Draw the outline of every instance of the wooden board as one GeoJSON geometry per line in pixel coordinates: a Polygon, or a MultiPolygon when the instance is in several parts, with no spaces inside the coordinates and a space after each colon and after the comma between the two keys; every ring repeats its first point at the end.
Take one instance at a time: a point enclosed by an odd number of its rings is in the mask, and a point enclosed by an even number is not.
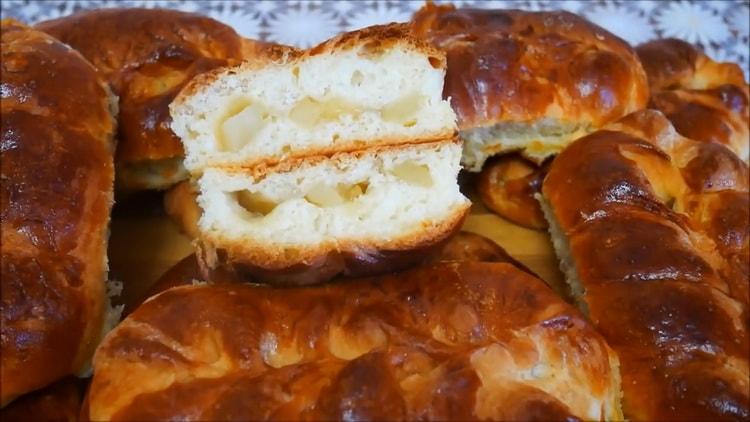
{"type": "MultiPolygon", "coordinates": [[[[142,298],[152,284],[168,269],[180,260],[193,252],[190,240],[180,232],[177,226],[165,216],[162,210],[162,199],[160,194],[146,194],[142,197],[120,200],[113,214],[109,249],[110,269],[110,278],[123,282],[123,293],[118,303],[132,303],[142,298]]],[[[484,235],[498,243],[509,253],[535,272],[560,294],[564,294],[563,281],[548,234],[544,232],[527,229],[509,222],[488,211],[478,199],[473,199],[472,209],[463,226],[464,230],[484,235]]],[[[476,196],[469,192],[470,198],[476,196]]]]}

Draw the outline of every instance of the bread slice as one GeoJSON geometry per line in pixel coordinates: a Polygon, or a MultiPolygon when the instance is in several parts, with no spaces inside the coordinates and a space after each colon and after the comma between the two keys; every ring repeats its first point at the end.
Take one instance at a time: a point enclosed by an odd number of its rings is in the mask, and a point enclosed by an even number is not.
{"type": "Polygon", "coordinates": [[[288,158],[357,150],[372,146],[427,142],[453,138],[457,130],[455,113],[442,95],[446,61],[443,53],[421,41],[411,37],[406,25],[392,24],[372,27],[338,36],[310,50],[300,53],[292,49],[278,59],[262,58],[235,67],[201,75],[185,88],[171,105],[172,128],[182,139],[186,152],[185,166],[195,174],[210,166],[252,166],[263,163],[276,163],[288,158]]]}
{"type": "Polygon", "coordinates": [[[244,169],[208,168],[198,180],[199,194],[198,200],[203,212],[199,222],[202,242],[210,247],[226,250],[232,260],[239,260],[256,266],[273,269],[309,262],[330,252],[356,252],[362,250],[405,250],[441,240],[454,231],[471,204],[459,191],[457,180],[461,150],[460,144],[449,141],[398,147],[386,147],[281,165],[260,175],[244,169]]]}

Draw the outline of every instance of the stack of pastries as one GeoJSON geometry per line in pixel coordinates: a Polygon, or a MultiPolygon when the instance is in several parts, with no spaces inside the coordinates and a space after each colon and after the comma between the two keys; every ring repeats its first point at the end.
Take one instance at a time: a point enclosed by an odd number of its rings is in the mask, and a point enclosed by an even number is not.
{"type": "Polygon", "coordinates": [[[224,24],[195,14],[157,9],[114,9],[83,12],[30,27],[8,19],[2,22],[2,337],[0,413],[3,420],[624,420],[747,420],[750,416],[750,170],[750,90],[738,65],[713,61],[688,43],[673,39],[652,41],[635,47],[573,13],[465,9],[428,3],[408,23],[377,26],[339,35],[308,50],[244,39],[224,24]],[[164,274],[141,300],[126,304],[126,316],[114,329],[107,291],[107,239],[112,202],[138,190],[163,190],[166,212],[193,241],[195,252],[164,274]],[[460,230],[471,205],[467,197],[479,196],[489,209],[518,225],[548,232],[569,290],[562,297],[492,240],[460,230]],[[456,181],[461,167],[475,175],[456,181]]]}

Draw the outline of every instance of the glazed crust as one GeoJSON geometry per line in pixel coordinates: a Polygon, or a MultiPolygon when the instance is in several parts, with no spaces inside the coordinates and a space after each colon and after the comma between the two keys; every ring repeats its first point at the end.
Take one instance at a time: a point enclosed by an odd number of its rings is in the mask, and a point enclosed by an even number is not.
{"type": "Polygon", "coordinates": [[[588,307],[590,317],[617,352],[621,361],[625,417],[635,420],[741,420],[750,417],[750,374],[748,368],[748,278],[750,274],[750,209],[747,165],[722,145],[689,140],[678,135],[661,112],[646,110],[629,115],[614,125],[576,141],[554,160],[543,186],[544,198],[550,209],[551,225],[559,229],[558,250],[568,249],[569,283],[573,271],[584,291],[578,299],[588,307]]]}
{"type": "Polygon", "coordinates": [[[573,14],[564,11],[548,12],[531,12],[515,10],[457,9],[451,5],[435,5],[431,3],[424,6],[412,19],[413,31],[447,53],[447,70],[444,97],[449,98],[458,116],[459,130],[465,130],[508,122],[532,123],[545,118],[588,123],[595,128],[645,106],[648,96],[648,89],[644,72],[634,53],[627,43],[599,27],[573,14]]]}
{"type": "Polygon", "coordinates": [[[715,62],[689,43],[674,39],[661,39],[639,45],[636,50],[648,76],[651,89],[650,107],[662,111],[680,134],[694,140],[718,143],[726,146],[747,162],[750,154],[750,110],[749,106],[750,92],[741,69],[737,64],[715,62]]]}
{"type": "Polygon", "coordinates": [[[548,167],[548,163],[539,166],[515,154],[499,157],[487,162],[480,173],[477,182],[477,190],[485,206],[502,217],[514,223],[532,229],[543,230],[548,227],[538,201],[535,196],[541,191],[541,186],[548,167]]]}
{"type": "Polygon", "coordinates": [[[161,9],[114,8],[85,11],[38,24],[37,28],[54,36],[78,50],[103,73],[120,99],[120,109],[117,156],[118,176],[118,186],[127,189],[140,189],[165,188],[188,177],[182,165],[183,149],[180,140],[170,129],[171,118],[167,107],[178,93],[194,76],[215,68],[237,63],[244,57],[259,53],[267,48],[264,44],[242,39],[232,28],[210,18],[190,13],[161,9]]]}
{"type": "Polygon", "coordinates": [[[352,419],[383,420],[556,419],[620,419],[616,357],[585,319],[538,280],[508,264],[452,263],[417,269],[398,275],[330,284],[322,287],[278,289],[248,285],[183,286],[166,291],[143,304],[109,335],[95,356],[95,374],[90,388],[88,412],[92,420],[157,420],[161,419],[210,420],[242,419],[325,420],[352,419]]]}
{"type": "Polygon", "coordinates": [[[106,240],[111,206],[114,174],[113,169],[114,99],[97,71],[76,52],[45,34],[13,21],[3,20],[2,25],[2,177],[0,203],[2,231],[2,333],[1,337],[2,359],[0,404],[4,405],[18,395],[44,386],[66,375],[77,373],[84,368],[101,336],[105,295],[106,259],[106,240]]]}

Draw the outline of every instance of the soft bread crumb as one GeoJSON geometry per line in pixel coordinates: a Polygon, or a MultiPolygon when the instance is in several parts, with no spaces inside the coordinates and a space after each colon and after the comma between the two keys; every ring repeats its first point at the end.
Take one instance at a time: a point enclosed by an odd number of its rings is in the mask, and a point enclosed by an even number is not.
{"type": "Polygon", "coordinates": [[[456,180],[461,148],[456,142],[417,145],[386,150],[347,154],[313,163],[305,162],[284,172],[271,172],[256,178],[244,172],[209,168],[197,182],[201,192],[198,199],[203,212],[199,225],[204,238],[221,244],[230,243],[256,246],[270,254],[278,254],[294,262],[301,250],[323,248],[342,250],[342,245],[352,243],[389,245],[396,248],[414,246],[443,229],[444,223],[464,213],[471,204],[461,193],[456,180]]]}
{"type": "Polygon", "coordinates": [[[543,195],[537,193],[536,198],[538,199],[545,217],[548,223],[548,228],[555,252],[558,258],[560,270],[565,274],[566,281],[570,289],[571,295],[575,300],[577,305],[585,315],[589,315],[588,306],[584,298],[585,294],[585,290],[578,275],[577,269],[571,253],[567,238],[561,228],[549,203],[543,195]]]}
{"type": "Polygon", "coordinates": [[[182,140],[186,150],[186,167],[194,173],[213,165],[249,165],[261,162],[278,162],[288,157],[365,148],[369,146],[419,142],[452,138],[456,131],[456,117],[448,101],[442,99],[444,62],[436,68],[430,60],[431,56],[407,42],[398,42],[389,48],[377,53],[364,53],[365,43],[346,50],[288,59],[259,67],[247,64],[217,74],[193,87],[171,104],[172,128],[182,140]]]}
{"type": "Polygon", "coordinates": [[[547,157],[558,153],[573,140],[585,135],[593,130],[592,125],[576,122],[567,122],[551,118],[544,118],[533,123],[515,122],[505,122],[496,124],[492,126],[480,127],[461,131],[460,135],[464,142],[464,150],[462,160],[462,164],[468,171],[479,172],[487,159],[496,154],[516,151],[520,151],[523,156],[539,164],[543,162],[547,157]]]}

